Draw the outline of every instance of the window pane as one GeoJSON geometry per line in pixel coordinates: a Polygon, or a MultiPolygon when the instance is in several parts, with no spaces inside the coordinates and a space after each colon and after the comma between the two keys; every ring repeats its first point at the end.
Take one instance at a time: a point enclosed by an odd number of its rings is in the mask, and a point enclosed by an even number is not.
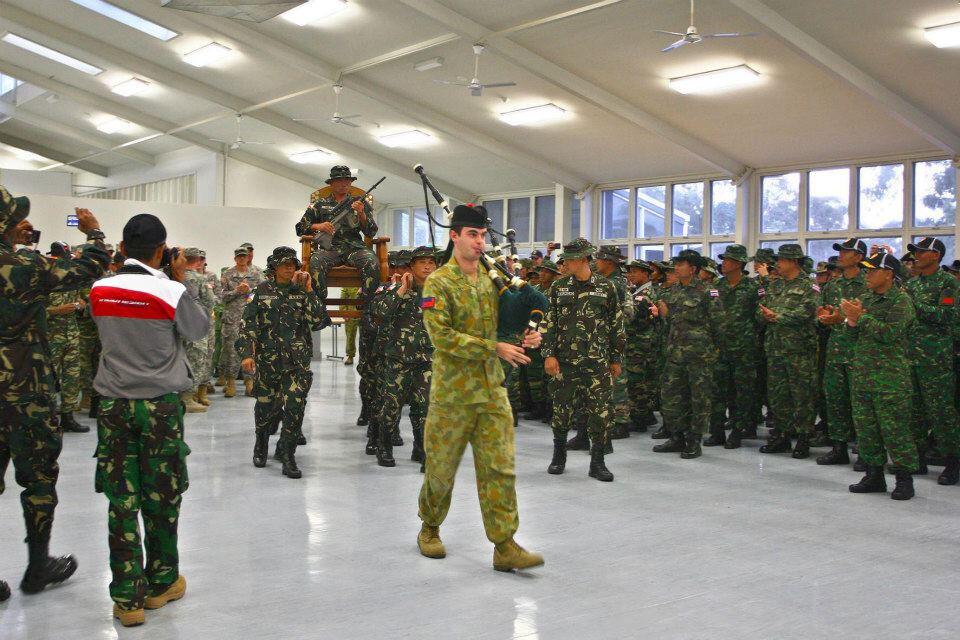
{"type": "Polygon", "coordinates": [[[761,233],[793,232],[798,231],[800,173],[792,173],[779,176],[766,176],[762,180],[761,233]]]}
{"type": "Polygon", "coordinates": [[[827,261],[830,256],[838,255],[838,252],[833,250],[833,244],[843,242],[844,238],[837,239],[815,240],[808,241],[807,246],[807,253],[813,260],[815,264],[822,261],[827,261]]]}
{"type": "Polygon", "coordinates": [[[658,245],[639,245],[635,246],[635,258],[638,259],[648,261],[663,261],[664,249],[662,244],[658,245]]]}
{"type": "Polygon", "coordinates": [[[923,162],[915,164],[915,226],[939,226],[955,224],[956,214],[956,187],[957,171],[949,160],[933,162],[923,162]]]}
{"type": "Polygon", "coordinates": [[[711,231],[713,235],[723,235],[735,233],[737,189],[731,180],[712,182],[711,231]]]}
{"type": "MultiPolygon", "coordinates": [[[[944,243],[946,252],[942,262],[949,265],[955,258],[955,236],[951,235],[937,235],[932,237],[939,239],[944,243]]],[[[912,239],[914,243],[926,236],[916,236],[912,239]]]]}
{"type": "Polygon", "coordinates": [[[503,200],[491,200],[489,201],[484,201],[482,204],[486,209],[490,220],[494,229],[503,230],[503,200]]]}
{"type": "MultiPolygon", "coordinates": [[[[898,236],[893,237],[860,238],[867,244],[868,251],[875,245],[888,245],[891,247],[898,258],[903,255],[906,251],[903,245],[902,237],[898,236]]],[[[953,245],[948,245],[949,249],[953,245]]]]}
{"type": "Polygon", "coordinates": [[[733,243],[727,242],[720,243],[711,243],[710,257],[719,263],[720,259],[717,257],[726,250],[733,243]]]}
{"type": "Polygon", "coordinates": [[[881,165],[883,166],[866,167],[860,168],[859,199],[859,229],[885,229],[903,226],[903,165],[881,165]]]}
{"type": "Polygon", "coordinates": [[[637,237],[646,238],[663,237],[665,233],[665,185],[637,188],[637,195],[635,225],[637,237]]]}
{"type": "Polygon", "coordinates": [[[679,184],[673,186],[672,227],[674,236],[702,235],[703,231],[702,224],[704,195],[702,182],[697,183],[679,184]]]}
{"type": "Polygon", "coordinates": [[[702,253],[702,244],[696,243],[698,244],[675,244],[671,245],[671,256],[676,257],[682,250],[691,249],[702,253]]]}
{"type": "Polygon", "coordinates": [[[427,210],[423,207],[414,209],[414,220],[413,241],[412,246],[420,246],[429,244],[429,224],[427,218],[427,210]]]}
{"type": "Polygon", "coordinates": [[[525,197],[523,198],[516,198],[508,200],[508,227],[516,230],[516,243],[526,243],[530,241],[530,198],[525,197]]]}
{"type": "Polygon", "coordinates": [[[767,248],[772,249],[776,252],[782,244],[797,244],[797,240],[774,240],[772,241],[763,241],[759,244],[761,248],[767,248]]]}
{"type": "Polygon", "coordinates": [[[810,171],[809,177],[808,229],[812,231],[840,231],[848,229],[849,219],[850,168],[845,168],[816,171],[810,171]]]}
{"type": "Polygon", "coordinates": [[[573,197],[571,204],[571,237],[574,238],[580,237],[580,216],[581,202],[579,198],[573,197]]]}
{"type": "Polygon", "coordinates": [[[625,189],[602,191],[600,230],[601,239],[625,238],[627,236],[629,191],[625,189]]]}
{"type": "Polygon", "coordinates": [[[539,196],[535,198],[535,242],[545,242],[552,241],[554,237],[555,201],[555,196],[551,195],[539,196]]]}
{"type": "Polygon", "coordinates": [[[393,209],[393,231],[391,241],[392,244],[398,246],[409,246],[409,226],[410,218],[408,209],[393,209]]]}

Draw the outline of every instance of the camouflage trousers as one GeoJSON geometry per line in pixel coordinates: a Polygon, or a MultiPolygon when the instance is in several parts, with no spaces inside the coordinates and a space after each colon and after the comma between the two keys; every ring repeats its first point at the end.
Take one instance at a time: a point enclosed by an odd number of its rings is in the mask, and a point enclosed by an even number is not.
{"type": "Polygon", "coordinates": [[[793,436],[811,434],[816,416],[816,352],[799,352],[795,353],[772,355],[767,353],[767,388],[770,409],[774,412],[778,429],[783,433],[793,436]]]}
{"type": "Polygon", "coordinates": [[[559,375],[552,378],[548,385],[553,404],[552,429],[555,438],[564,438],[571,428],[586,424],[588,435],[592,442],[605,445],[608,440],[611,423],[610,409],[612,402],[612,380],[608,367],[591,367],[577,366],[561,362],[559,375]]]}
{"type": "Polygon", "coordinates": [[[496,544],[509,540],[518,529],[519,521],[515,484],[515,450],[513,421],[504,393],[500,399],[488,403],[468,404],[451,404],[431,403],[425,424],[424,445],[426,456],[424,481],[419,496],[419,516],[424,523],[431,526],[440,526],[446,518],[450,506],[456,473],[467,444],[472,448],[481,513],[487,538],[496,544]]]}
{"type": "Polygon", "coordinates": [[[650,350],[637,349],[636,351],[628,351],[624,363],[624,368],[628,386],[628,396],[630,401],[632,418],[636,419],[659,408],[659,386],[660,378],[658,366],[659,359],[652,344],[650,350]]]}
{"type": "Polygon", "coordinates": [[[357,342],[357,336],[359,324],[359,319],[351,318],[352,319],[347,319],[344,325],[345,335],[345,352],[346,356],[352,358],[356,356],[357,342]]]}
{"type": "Polygon", "coordinates": [[[827,355],[823,373],[823,390],[826,400],[826,415],[830,440],[837,442],[847,442],[853,439],[855,433],[852,406],[852,381],[850,365],[844,362],[837,356],[827,355]]]}
{"type": "Polygon", "coordinates": [[[760,411],[761,399],[758,392],[757,383],[758,359],[755,353],[732,352],[721,352],[718,367],[718,375],[719,395],[722,399],[722,405],[718,410],[721,416],[725,409],[729,409],[730,420],[734,429],[746,430],[756,425],[756,418],[760,411]]]}
{"type": "Polygon", "coordinates": [[[665,365],[661,385],[661,409],[664,419],[664,424],[673,436],[678,437],[688,434],[702,435],[708,428],[711,417],[712,405],[715,396],[717,356],[713,353],[705,355],[700,359],[682,362],[668,358],[665,365]]]}
{"type": "MultiPolygon", "coordinates": [[[[227,380],[235,379],[240,369],[240,355],[236,345],[239,335],[241,327],[239,319],[237,322],[223,323],[221,329],[220,372],[227,380]]],[[[242,375],[245,380],[254,376],[242,371],[242,375]]]]}
{"type": "Polygon", "coordinates": [[[93,382],[97,372],[101,350],[101,345],[96,327],[92,321],[82,320],[80,324],[80,334],[79,349],[81,362],[80,375],[80,382],[81,392],[84,397],[94,397],[93,382]]]}
{"type": "Polygon", "coordinates": [[[912,431],[916,442],[920,447],[926,442],[928,429],[939,452],[946,456],[960,456],[960,422],[954,400],[956,380],[950,361],[942,362],[934,359],[921,365],[916,364],[912,365],[913,408],[912,431]]]}
{"type": "Polygon", "coordinates": [[[146,595],[160,595],[179,577],[178,528],[182,493],[189,487],[186,458],[190,451],[183,439],[183,407],[177,393],[169,393],[149,400],[101,398],[98,418],[98,437],[95,489],[108,498],[108,539],[112,580],[109,587],[111,598],[122,609],[142,609],[146,595]],[[139,518],[143,520],[144,536],[141,542],[139,518]]]}
{"type": "Polygon", "coordinates": [[[507,392],[508,400],[510,408],[514,416],[519,415],[519,410],[522,404],[521,378],[522,372],[522,367],[512,365],[504,360],[499,360],[504,373],[504,380],[503,385],[507,392]]]}
{"type": "Polygon", "coordinates": [[[201,380],[204,383],[212,383],[214,378],[215,369],[214,360],[215,352],[218,344],[219,336],[214,322],[211,322],[207,337],[207,356],[205,362],[205,368],[206,378],[201,380]]]}
{"type": "Polygon", "coordinates": [[[535,403],[543,403],[548,401],[545,382],[546,375],[544,369],[544,359],[541,353],[540,349],[527,349],[527,355],[531,358],[531,362],[525,366],[527,383],[531,400],[535,403]]]}
{"type": "MultiPolygon", "coordinates": [[[[899,391],[889,391],[895,381],[884,379],[884,391],[877,390],[870,377],[870,372],[861,372],[857,375],[850,375],[852,416],[856,432],[859,451],[859,459],[869,466],[881,466],[886,463],[888,454],[893,465],[911,472],[917,471],[919,464],[917,444],[914,440],[909,421],[912,411],[911,383],[908,372],[904,371],[899,391]]],[[[829,424],[833,430],[832,414],[829,424]]]]}
{"type": "Polygon", "coordinates": [[[220,313],[218,313],[214,325],[213,330],[215,335],[214,342],[214,347],[212,350],[212,362],[211,371],[216,373],[219,376],[224,375],[221,365],[222,337],[221,338],[222,326],[222,319],[220,313]]]}
{"type": "Polygon", "coordinates": [[[621,375],[612,379],[610,414],[610,424],[629,425],[631,422],[631,405],[629,395],[629,381],[627,373],[621,372],[621,375]]]}
{"type": "Polygon", "coordinates": [[[375,332],[362,325],[360,326],[358,348],[359,360],[357,366],[357,372],[360,377],[359,388],[359,393],[363,405],[371,416],[375,415],[380,404],[377,400],[377,395],[379,391],[378,380],[379,370],[378,366],[379,360],[375,351],[374,343],[376,336],[375,332]]]}
{"type": "Polygon", "coordinates": [[[379,284],[380,276],[379,263],[375,254],[369,249],[359,249],[346,247],[344,251],[314,249],[311,255],[309,269],[314,278],[314,288],[320,300],[326,300],[328,293],[326,282],[327,274],[331,268],[341,265],[353,266],[359,270],[361,279],[361,295],[364,299],[368,299],[370,293],[376,289],[379,284]]]}
{"type": "Polygon", "coordinates": [[[193,380],[193,390],[195,391],[200,384],[204,384],[210,379],[210,372],[207,368],[208,357],[211,350],[210,336],[208,335],[200,340],[191,342],[184,341],[186,356],[193,380]]]}
{"type": "Polygon", "coordinates": [[[389,425],[391,432],[398,430],[403,406],[410,405],[409,417],[415,433],[422,433],[427,415],[431,374],[430,363],[407,364],[390,358],[385,363],[380,380],[381,390],[379,394],[380,406],[378,419],[380,424],[389,425]]]}
{"type": "Polygon", "coordinates": [[[277,425],[281,425],[279,436],[280,443],[284,446],[295,446],[301,434],[307,396],[313,380],[313,373],[309,369],[293,366],[279,370],[257,366],[254,390],[256,400],[254,411],[256,433],[269,432],[277,425]]]}
{"type": "Polygon", "coordinates": [[[60,389],[60,400],[59,413],[66,413],[79,411],[83,381],[83,358],[81,354],[79,333],[69,330],[66,334],[52,334],[49,340],[52,364],[60,389]]]}
{"type": "Polygon", "coordinates": [[[27,541],[42,542],[49,541],[58,499],[56,485],[59,473],[58,458],[63,444],[60,429],[52,423],[51,407],[35,403],[12,403],[0,400],[0,495],[5,491],[4,478],[8,464],[12,459],[15,481],[23,488],[20,498],[25,524],[27,541]]]}

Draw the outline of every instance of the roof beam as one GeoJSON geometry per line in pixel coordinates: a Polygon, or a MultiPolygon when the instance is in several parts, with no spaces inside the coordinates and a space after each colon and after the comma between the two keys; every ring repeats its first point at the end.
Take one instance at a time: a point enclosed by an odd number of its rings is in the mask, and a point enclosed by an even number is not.
{"type": "Polygon", "coordinates": [[[620,117],[683,148],[690,153],[719,170],[733,177],[744,174],[748,169],[744,163],[730,156],[721,150],[602,88],[502,36],[497,36],[493,31],[434,0],[399,0],[406,5],[457,33],[474,41],[483,41],[488,48],[515,65],[549,82],[555,86],[610,113],[620,117]]]}
{"type": "MultiPolygon", "coordinates": [[[[0,142],[21,149],[25,150],[55,161],[61,162],[65,162],[69,160],[68,155],[64,153],[51,148],[16,136],[10,135],[0,131],[0,142]]],[[[81,161],[74,164],[75,167],[105,178],[108,174],[108,169],[104,166],[87,161],[81,161]]]]}
{"type": "MultiPolygon", "coordinates": [[[[249,112],[250,102],[243,98],[221,90],[159,64],[113,46],[100,39],[92,37],[15,7],[5,6],[2,18],[6,21],[21,25],[57,41],[66,42],[103,60],[165,85],[170,88],[227,108],[235,112],[249,112]]],[[[254,118],[287,133],[322,146],[337,154],[411,182],[420,183],[408,166],[308,126],[298,123],[278,112],[265,108],[257,111],[254,118]]],[[[454,197],[466,201],[471,197],[469,190],[438,180],[438,186],[454,197]]]]}
{"type": "Polygon", "coordinates": [[[927,113],[874,78],[758,0],[729,0],[748,15],[762,24],[783,41],[790,45],[806,58],[813,61],[870,98],[872,102],[904,125],[913,130],[941,149],[953,155],[960,154],[960,136],[927,113]]]}
{"type": "MultiPolygon", "coordinates": [[[[446,135],[494,155],[512,164],[540,174],[552,181],[561,183],[579,192],[590,182],[587,178],[556,163],[477,130],[466,123],[449,117],[425,105],[416,102],[362,78],[353,76],[342,79],[344,85],[371,99],[446,135]]],[[[256,49],[283,64],[309,74],[325,82],[333,82],[343,74],[360,70],[358,65],[339,69],[302,50],[237,21],[225,20],[200,14],[186,16],[175,16],[183,27],[201,25],[244,44],[245,48],[256,49]]],[[[432,40],[409,47],[410,51],[421,50],[428,44],[432,46],[457,39],[459,35],[444,34],[432,40]]],[[[461,190],[460,194],[443,188],[438,182],[438,188],[452,196],[468,202],[472,197],[461,190]]],[[[409,51],[403,49],[386,54],[391,60],[406,55],[409,51]]],[[[160,16],[145,15],[170,22],[171,14],[160,16]]],[[[370,67],[371,61],[379,61],[377,57],[362,63],[370,67]]],[[[137,6],[141,14],[147,10],[137,6]]],[[[258,119],[263,119],[260,114],[253,116],[258,119]]],[[[171,28],[176,28],[178,24],[171,24],[171,28]]]]}

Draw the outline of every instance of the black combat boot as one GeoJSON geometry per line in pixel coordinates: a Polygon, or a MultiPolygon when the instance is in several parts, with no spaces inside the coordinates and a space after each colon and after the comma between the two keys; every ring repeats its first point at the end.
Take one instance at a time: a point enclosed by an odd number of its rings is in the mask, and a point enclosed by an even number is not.
{"type": "Polygon", "coordinates": [[[542,420],[546,414],[546,404],[542,402],[532,403],[531,410],[520,417],[525,420],[542,420]]]}
{"type": "Polygon", "coordinates": [[[896,485],[891,494],[891,498],[895,500],[908,500],[915,495],[912,476],[910,472],[900,468],[895,469],[896,485]]]}
{"type": "Polygon", "coordinates": [[[938,485],[956,485],[960,479],[960,463],[958,460],[957,456],[945,456],[945,462],[944,469],[938,478],[938,485]]]}
{"type": "Polygon", "coordinates": [[[675,453],[684,451],[685,443],[681,434],[671,434],[668,440],[658,445],[655,445],[652,449],[653,452],[675,453]]]}
{"type": "Polygon", "coordinates": [[[711,434],[702,442],[703,446],[710,447],[720,446],[726,444],[726,435],[722,425],[711,428],[711,434]]]}
{"type": "Polygon", "coordinates": [[[853,493],[869,493],[878,492],[885,493],[887,490],[883,468],[882,466],[866,466],[866,475],[856,484],[849,486],[849,491],[853,493]]]}
{"type": "Polygon", "coordinates": [[[740,448],[742,440],[742,431],[737,428],[733,428],[724,445],[724,449],[731,449],[729,450],[740,448]]]}
{"type": "Polygon", "coordinates": [[[385,425],[381,425],[378,435],[378,444],[376,454],[378,465],[384,467],[395,467],[396,463],[393,454],[393,435],[390,428],[385,425]]]}
{"type": "Polygon", "coordinates": [[[60,583],[71,577],[77,568],[77,563],[73,556],[66,556],[55,558],[49,556],[49,542],[28,541],[29,563],[19,588],[26,594],[35,594],[41,592],[46,586],[60,583]]]}
{"type": "Polygon", "coordinates": [[[744,439],[758,439],[757,426],[754,424],[747,427],[742,431],[741,438],[744,439]]]}
{"type": "Polygon", "coordinates": [[[783,453],[790,452],[792,449],[791,437],[783,434],[778,434],[777,436],[759,449],[760,453],[783,453]]]}
{"type": "Polygon", "coordinates": [[[411,456],[411,461],[423,463],[425,460],[425,455],[423,447],[423,427],[414,427],[413,432],[413,444],[411,456]]]}
{"type": "Polygon", "coordinates": [[[283,457],[282,443],[279,439],[275,445],[275,449],[273,459],[277,461],[282,461],[283,457]]]}
{"type": "Polygon", "coordinates": [[[282,460],[282,474],[287,477],[293,479],[300,479],[302,476],[302,472],[298,467],[295,458],[296,445],[285,445],[282,450],[283,455],[282,460]]]}
{"type": "Polygon", "coordinates": [[[853,471],[858,472],[866,472],[868,469],[866,463],[858,457],[853,466],[853,471]]]}
{"type": "Polygon", "coordinates": [[[614,478],[613,474],[606,467],[604,461],[604,449],[603,445],[599,443],[594,443],[591,449],[591,459],[589,471],[589,476],[604,482],[612,482],[614,478]]]}
{"type": "Polygon", "coordinates": [[[612,454],[613,452],[613,447],[612,440],[607,436],[603,451],[605,455],[612,454]]]}
{"type": "Polygon", "coordinates": [[[622,423],[615,423],[610,432],[609,439],[624,439],[630,437],[629,428],[628,424],[622,423]]]}
{"type": "Polygon", "coordinates": [[[367,430],[367,442],[365,448],[365,455],[376,455],[378,447],[379,430],[375,424],[369,424],[367,430]]]}
{"type": "Polygon", "coordinates": [[[828,433],[824,432],[816,431],[811,441],[810,446],[813,447],[822,447],[833,446],[833,442],[830,438],[828,433]]]}
{"type": "Polygon", "coordinates": [[[799,434],[796,444],[793,450],[792,457],[795,459],[805,459],[810,457],[810,438],[809,434],[799,434]]]}
{"type": "Polygon", "coordinates": [[[684,446],[681,455],[681,459],[694,459],[699,457],[702,455],[701,442],[701,435],[687,431],[684,438],[684,446]]]}
{"type": "Polygon", "coordinates": [[[367,407],[363,403],[360,414],[356,421],[356,426],[367,426],[369,423],[369,417],[367,407]]]}
{"type": "Polygon", "coordinates": [[[554,437],[554,451],[552,460],[548,468],[548,474],[557,475],[564,473],[567,456],[566,451],[566,444],[564,438],[560,438],[554,437]]]}
{"type": "Polygon", "coordinates": [[[847,442],[832,442],[832,449],[829,453],[819,456],[816,460],[817,465],[832,465],[849,464],[850,461],[847,448],[847,442]]]}
{"type": "Polygon", "coordinates": [[[585,451],[590,449],[590,445],[586,426],[582,426],[577,428],[575,436],[566,442],[566,449],[569,451],[585,451]]]}
{"type": "Polygon", "coordinates": [[[75,420],[72,412],[60,413],[60,426],[64,432],[81,433],[86,433],[90,431],[90,427],[82,425],[75,420]]]}
{"type": "Polygon", "coordinates": [[[265,467],[267,461],[269,442],[269,433],[265,430],[258,430],[255,435],[255,444],[253,456],[253,465],[258,468],[262,468],[265,467]]]}
{"type": "Polygon", "coordinates": [[[663,425],[651,435],[651,439],[659,440],[662,439],[667,439],[671,437],[671,435],[669,431],[665,425],[663,425]]]}
{"type": "Polygon", "coordinates": [[[5,581],[0,580],[0,602],[3,602],[10,598],[11,593],[10,589],[8,585],[5,581]]]}

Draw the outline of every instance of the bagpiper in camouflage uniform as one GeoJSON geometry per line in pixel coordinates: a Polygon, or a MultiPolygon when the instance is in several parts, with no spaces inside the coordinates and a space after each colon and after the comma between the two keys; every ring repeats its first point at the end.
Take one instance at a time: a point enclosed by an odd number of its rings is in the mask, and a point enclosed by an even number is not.
{"type": "MultiPolygon", "coordinates": [[[[209,347],[209,334],[196,341],[184,341],[188,363],[193,376],[194,388],[183,393],[182,398],[188,413],[205,412],[208,405],[206,384],[210,376],[207,366],[209,347]]],[[[216,296],[202,272],[205,253],[197,247],[191,247],[184,250],[187,266],[184,283],[187,295],[207,311],[212,326],[213,310],[217,302],[216,296]]]]}
{"type": "Polygon", "coordinates": [[[438,531],[448,512],[457,470],[467,443],[472,446],[481,512],[488,539],[494,543],[493,567],[500,572],[543,565],[543,557],[520,547],[513,539],[519,524],[515,485],[515,448],[512,421],[498,356],[519,365],[529,362],[522,348],[539,346],[540,336],[535,332],[526,336],[521,347],[495,341],[500,310],[498,293],[490,279],[479,267],[487,230],[487,215],[483,209],[460,205],[453,211],[450,233],[451,259],[427,278],[421,304],[425,324],[434,349],[430,402],[425,428],[426,470],[419,500],[419,515],[423,523],[417,542],[422,555],[432,558],[445,558],[445,550],[438,531]]]}
{"type": "Polygon", "coordinates": [[[604,461],[605,447],[609,437],[612,381],[623,373],[621,365],[626,341],[623,317],[623,306],[615,287],[607,278],[591,272],[589,259],[594,253],[594,247],[585,238],[578,238],[564,246],[564,259],[570,274],[556,281],[552,287],[548,310],[543,322],[543,345],[541,349],[545,360],[545,372],[553,378],[550,382],[554,405],[552,424],[554,439],[554,454],[548,469],[549,474],[563,474],[566,462],[566,435],[578,418],[585,419],[591,446],[590,476],[605,482],[613,481],[613,475],[607,468],[604,461]]]}
{"type": "MultiPolygon", "coordinates": [[[[623,322],[625,326],[634,319],[634,305],[632,296],[628,295],[628,285],[625,277],[621,271],[621,265],[625,262],[625,258],[621,255],[619,248],[611,245],[605,245],[600,248],[595,257],[595,268],[597,273],[606,278],[615,286],[621,305],[623,322]]],[[[611,427],[609,439],[621,439],[629,437],[631,423],[629,389],[629,380],[628,375],[621,375],[613,379],[612,386],[610,416],[611,427]]]]}
{"type": "Polygon", "coordinates": [[[312,330],[329,325],[330,321],[322,302],[312,289],[312,280],[306,272],[300,271],[301,264],[294,249],[284,246],[275,248],[268,261],[268,269],[272,270],[275,278],[259,284],[250,303],[244,308],[243,321],[237,348],[243,356],[242,366],[248,374],[256,370],[255,439],[253,465],[262,469],[267,461],[269,435],[282,423],[277,450],[281,461],[283,475],[295,479],[303,476],[295,460],[295,451],[301,436],[306,400],[313,378],[310,367],[313,351],[312,330]]]}
{"type": "Polygon", "coordinates": [[[956,407],[953,401],[956,382],[952,364],[953,332],[957,317],[958,281],[939,268],[945,252],[944,244],[938,238],[926,237],[907,247],[916,258],[916,276],[907,281],[906,290],[913,302],[917,320],[911,333],[908,356],[912,364],[913,388],[913,429],[917,446],[923,449],[926,445],[928,428],[937,449],[945,458],[945,466],[937,481],[942,485],[954,485],[960,480],[960,425],[956,407]]]}
{"type": "MultiPolygon", "coordinates": [[[[72,414],[80,409],[82,362],[80,351],[80,332],[77,319],[86,307],[86,297],[78,290],[51,292],[47,304],[47,330],[50,346],[52,363],[60,388],[59,423],[63,432],[89,433],[90,428],[77,422],[72,414]]],[[[69,256],[69,248],[61,243],[52,243],[50,257],[54,259],[69,256]]]]}
{"type": "MultiPolygon", "coordinates": [[[[860,263],[867,270],[866,283],[869,290],[857,299],[843,298],[840,307],[846,321],[832,330],[850,333],[847,343],[852,349],[850,380],[853,418],[857,435],[860,459],[866,466],[866,475],[860,482],[849,487],[853,493],[886,492],[884,466],[889,452],[896,478],[896,486],[890,497],[896,500],[907,500],[914,496],[912,476],[919,469],[919,459],[909,422],[911,411],[911,379],[907,356],[907,344],[915,316],[912,300],[895,284],[900,265],[895,256],[879,251],[860,263]]],[[[841,256],[841,264],[847,264],[841,256]]]]}
{"type": "Polygon", "coordinates": [[[785,244],[780,246],[776,257],[779,279],[766,288],[757,311],[758,319],[766,324],[765,349],[767,362],[769,402],[778,422],[777,435],[767,444],[760,448],[761,453],[779,453],[793,451],[793,457],[799,459],[809,457],[810,438],[815,418],[816,382],[816,311],[819,301],[819,288],[803,272],[801,265],[805,257],[799,244],[785,244]],[[796,447],[792,448],[792,438],[795,433],[797,437],[796,447]]]}
{"type": "Polygon", "coordinates": [[[631,286],[629,294],[632,299],[635,312],[632,320],[625,325],[627,340],[624,355],[624,367],[628,380],[632,429],[639,432],[646,432],[648,427],[655,425],[657,421],[654,412],[659,406],[657,396],[659,392],[658,381],[658,355],[659,347],[657,334],[659,321],[653,314],[651,308],[655,303],[656,292],[654,283],[650,279],[652,269],[650,264],[641,260],[634,260],[628,264],[627,278],[631,286]]]}
{"type": "MultiPolygon", "coordinates": [[[[103,247],[103,235],[93,214],[86,210],[78,211],[79,228],[91,243],[83,246],[77,259],[62,258],[50,262],[37,253],[16,251],[13,245],[24,240],[18,237],[18,225],[25,222],[31,205],[26,197],[14,197],[0,185],[0,346],[0,495],[5,490],[4,477],[8,463],[13,462],[16,482],[24,489],[20,496],[26,530],[29,563],[20,586],[25,593],[37,593],[49,585],[67,580],[78,566],[73,557],[51,558],[48,551],[57,498],[56,485],[59,472],[58,459],[62,444],[62,436],[52,416],[56,383],[46,336],[46,298],[52,292],[84,286],[104,272],[109,259],[103,247]]],[[[9,587],[0,580],[0,601],[9,596],[9,587]]]]}
{"type": "MultiPolygon", "coordinates": [[[[235,347],[240,331],[240,326],[245,305],[252,299],[254,291],[263,280],[263,274],[259,269],[253,270],[248,263],[248,250],[244,247],[239,247],[234,252],[235,266],[226,270],[221,277],[221,296],[224,306],[222,317],[221,335],[220,370],[225,380],[224,397],[235,397],[235,381],[239,368],[239,355],[235,347]]],[[[247,395],[253,395],[253,376],[244,372],[243,376],[247,395]]]]}
{"type": "Polygon", "coordinates": [[[384,334],[384,359],[380,380],[377,459],[380,466],[390,467],[395,466],[392,449],[393,433],[399,429],[402,406],[409,404],[414,437],[411,460],[424,463],[423,430],[428,408],[433,347],[423,322],[424,301],[422,291],[425,280],[436,268],[435,253],[432,247],[422,246],[415,249],[410,256],[410,271],[396,279],[399,286],[378,297],[371,305],[371,312],[380,316],[384,321],[380,331],[384,334]]]}

